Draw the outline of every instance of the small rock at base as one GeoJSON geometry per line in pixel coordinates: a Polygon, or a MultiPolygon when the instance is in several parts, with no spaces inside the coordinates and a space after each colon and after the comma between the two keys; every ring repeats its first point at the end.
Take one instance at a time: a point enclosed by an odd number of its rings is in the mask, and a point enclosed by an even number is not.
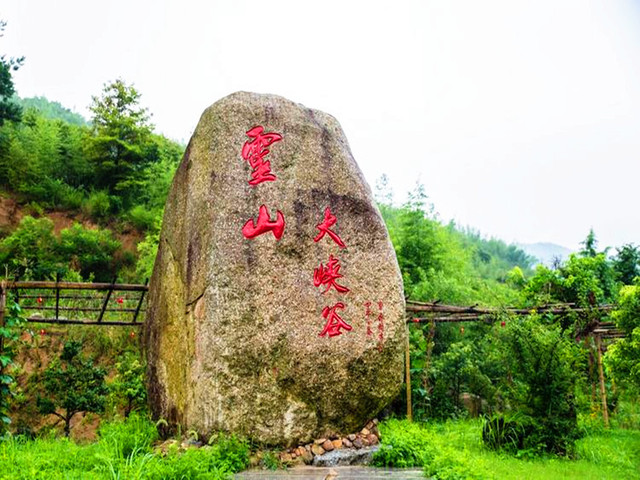
{"type": "Polygon", "coordinates": [[[364,436],[366,436],[370,434],[371,433],[369,429],[365,428],[363,428],[360,433],[364,436]]]}
{"type": "Polygon", "coordinates": [[[367,423],[366,428],[367,429],[371,431],[373,428],[375,424],[374,425],[373,421],[371,421],[367,423]]]}
{"type": "Polygon", "coordinates": [[[288,463],[292,461],[292,455],[288,453],[284,452],[285,453],[281,453],[279,457],[281,462],[286,463],[288,463]]]}
{"type": "Polygon", "coordinates": [[[371,421],[376,425],[379,423],[379,422],[377,418],[375,418],[371,421]]]}
{"type": "Polygon", "coordinates": [[[327,440],[322,444],[322,447],[326,452],[334,450],[334,446],[331,440],[327,440]]]}
{"type": "Polygon", "coordinates": [[[367,436],[367,440],[370,445],[374,445],[378,444],[378,440],[379,441],[377,436],[373,434],[371,434],[367,436]]]}
{"type": "Polygon", "coordinates": [[[333,447],[336,449],[339,449],[343,447],[343,443],[341,439],[336,439],[332,440],[333,447]]]}
{"type": "Polygon", "coordinates": [[[313,455],[310,451],[305,450],[303,454],[302,453],[301,458],[305,464],[310,465],[313,461],[314,456],[313,455]]]}
{"type": "Polygon", "coordinates": [[[307,450],[306,451],[310,452],[312,447],[312,444],[308,444],[303,447],[307,450]]]}
{"type": "Polygon", "coordinates": [[[363,443],[360,438],[356,438],[353,442],[353,445],[356,449],[360,449],[364,447],[363,443]]]}
{"type": "Polygon", "coordinates": [[[320,438],[322,439],[316,439],[314,442],[314,444],[319,445],[321,445],[328,439],[324,438],[320,438]]]}
{"type": "Polygon", "coordinates": [[[348,439],[352,442],[356,440],[356,435],[354,434],[350,434],[349,436],[348,434],[348,439]]]}
{"type": "Polygon", "coordinates": [[[342,441],[343,446],[346,448],[351,448],[353,445],[351,441],[347,438],[344,438],[342,441]]]}
{"type": "Polygon", "coordinates": [[[311,452],[315,455],[321,455],[325,453],[325,450],[320,445],[314,444],[311,448],[311,452]]]}

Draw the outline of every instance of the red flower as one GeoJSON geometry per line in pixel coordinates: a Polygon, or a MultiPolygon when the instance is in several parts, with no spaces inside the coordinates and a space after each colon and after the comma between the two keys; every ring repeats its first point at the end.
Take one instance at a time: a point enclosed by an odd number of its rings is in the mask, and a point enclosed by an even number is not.
{"type": "Polygon", "coordinates": [[[506,323],[504,320],[502,321],[501,322],[501,327],[505,327],[506,323]]]}
{"type": "Polygon", "coordinates": [[[37,303],[41,304],[43,301],[42,297],[38,297],[37,299],[37,303]]]}
{"type": "Polygon", "coordinates": [[[39,333],[41,334],[39,335],[45,335],[46,333],[45,329],[40,329],[39,333]]]}
{"type": "Polygon", "coordinates": [[[118,304],[123,304],[123,299],[122,297],[118,297],[120,298],[116,298],[118,299],[116,300],[118,304]]]}
{"type": "Polygon", "coordinates": [[[132,339],[135,338],[136,335],[134,331],[131,331],[129,335],[132,339]]]}
{"type": "Polygon", "coordinates": [[[420,321],[420,319],[416,317],[414,319],[413,317],[413,322],[415,323],[419,323],[420,321]]]}

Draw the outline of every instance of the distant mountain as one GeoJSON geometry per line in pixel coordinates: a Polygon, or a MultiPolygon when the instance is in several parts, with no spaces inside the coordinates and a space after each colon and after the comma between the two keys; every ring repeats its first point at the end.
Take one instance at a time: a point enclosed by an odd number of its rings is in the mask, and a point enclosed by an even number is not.
{"type": "Polygon", "coordinates": [[[44,117],[52,119],[58,119],[74,125],[83,126],[88,125],[87,120],[81,115],[63,106],[57,102],[48,100],[44,97],[33,97],[29,98],[16,98],[17,102],[26,110],[33,108],[39,110],[44,117]]]}
{"type": "Polygon", "coordinates": [[[529,255],[534,257],[542,264],[549,267],[552,266],[555,259],[559,259],[561,262],[567,259],[570,254],[574,252],[570,249],[553,243],[543,242],[537,242],[539,243],[527,244],[518,244],[518,247],[525,251],[529,255]]]}

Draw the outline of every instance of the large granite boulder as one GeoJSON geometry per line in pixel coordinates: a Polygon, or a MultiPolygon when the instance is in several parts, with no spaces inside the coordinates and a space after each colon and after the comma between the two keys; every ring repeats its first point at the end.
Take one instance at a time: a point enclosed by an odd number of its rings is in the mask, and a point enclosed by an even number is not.
{"type": "Polygon", "coordinates": [[[203,114],[187,148],[168,197],[158,253],[150,284],[149,305],[144,335],[148,367],[149,398],[154,415],[206,436],[217,430],[235,432],[268,444],[290,445],[333,433],[355,431],[381,410],[400,390],[403,374],[403,351],[406,333],[402,281],[388,233],[367,184],[352,155],[342,129],[333,117],[276,96],[237,92],[210,106],[203,114]]]}

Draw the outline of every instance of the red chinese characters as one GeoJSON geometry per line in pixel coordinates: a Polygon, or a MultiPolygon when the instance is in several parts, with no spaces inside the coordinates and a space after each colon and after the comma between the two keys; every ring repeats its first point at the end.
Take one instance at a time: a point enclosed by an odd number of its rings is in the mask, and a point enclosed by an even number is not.
{"type": "Polygon", "coordinates": [[[256,223],[253,219],[248,220],[242,228],[242,233],[245,238],[251,239],[267,232],[271,231],[276,239],[279,240],[283,234],[285,226],[285,222],[283,214],[278,210],[276,213],[276,220],[272,221],[265,205],[260,205],[259,212],[256,223]]]}
{"type": "Polygon", "coordinates": [[[323,222],[315,226],[319,231],[318,235],[314,238],[314,242],[319,242],[323,238],[325,234],[328,234],[330,238],[334,240],[341,248],[346,248],[345,244],[335,232],[330,229],[336,223],[337,219],[331,212],[329,206],[325,210],[323,222]]]}
{"type": "MultiPolygon", "coordinates": [[[[383,302],[378,300],[378,314],[377,318],[378,322],[378,335],[377,350],[382,351],[383,350],[384,340],[384,325],[383,302]]],[[[367,323],[367,337],[373,337],[374,333],[372,327],[372,321],[373,313],[371,309],[372,302],[368,302],[370,301],[364,303],[365,309],[365,316],[367,323]]]]}
{"type": "Polygon", "coordinates": [[[264,128],[261,126],[256,126],[245,133],[253,140],[245,142],[242,149],[242,157],[248,161],[253,170],[251,174],[252,178],[248,183],[253,186],[255,186],[263,182],[271,181],[275,181],[276,177],[271,171],[270,162],[264,158],[270,151],[267,147],[278,141],[282,140],[282,136],[276,132],[264,133],[264,128]]]}
{"type": "Polygon", "coordinates": [[[327,321],[324,328],[318,336],[323,336],[328,335],[330,338],[341,334],[343,329],[349,331],[353,328],[345,322],[336,311],[336,310],[345,308],[343,302],[337,302],[334,306],[330,307],[327,306],[323,308],[322,315],[327,321]]]}
{"type": "Polygon", "coordinates": [[[338,279],[344,277],[339,273],[340,267],[339,260],[330,255],[326,266],[321,263],[319,267],[314,270],[314,286],[318,287],[322,285],[326,287],[323,294],[327,292],[332,286],[338,293],[345,293],[349,292],[349,289],[337,283],[338,279]]]}

